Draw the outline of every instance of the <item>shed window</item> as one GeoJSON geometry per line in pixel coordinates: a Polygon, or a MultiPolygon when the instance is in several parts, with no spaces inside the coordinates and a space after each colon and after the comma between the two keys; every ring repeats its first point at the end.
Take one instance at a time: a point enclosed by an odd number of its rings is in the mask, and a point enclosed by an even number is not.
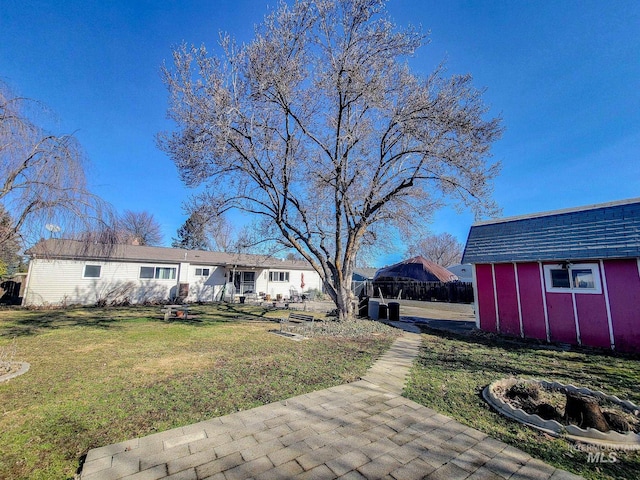
{"type": "Polygon", "coordinates": [[[598,264],[566,264],[564,265],[544,265],[547,292],[564,292],[587,293],[594,293],[598,294],[602,293],[598,264]]]}
{"type": "Polygon", "coordinates": [[[84,278],[100,278],[101,274],[101,266],[99,265],[85,265],[84,272],[84,278]]]}
{"type": "Polygon", "coordinates": [[[589,269],[571,269],[572,283],[573,288],[581,289],[585,288],[587,289],[591,289],[595,288],[594,274],[593,270],[589,269]]]}
{"type": "Polygon", "coordinates": [[[552,288],[570,288],[571,285],[569,277],[569,271],[565,269],[550,269],[552,288]]]}

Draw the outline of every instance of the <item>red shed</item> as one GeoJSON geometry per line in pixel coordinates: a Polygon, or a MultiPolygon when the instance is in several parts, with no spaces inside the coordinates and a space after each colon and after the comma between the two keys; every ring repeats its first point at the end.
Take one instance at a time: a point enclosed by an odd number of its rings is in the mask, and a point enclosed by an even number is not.
{"type": "Polygon", "coordinates": [[[471,227],[462,262],[473,264],[477,327],[484,330],[510,335],[631,352],[640,352],[640,198],[617,202],[476,223],[471,227]]]}

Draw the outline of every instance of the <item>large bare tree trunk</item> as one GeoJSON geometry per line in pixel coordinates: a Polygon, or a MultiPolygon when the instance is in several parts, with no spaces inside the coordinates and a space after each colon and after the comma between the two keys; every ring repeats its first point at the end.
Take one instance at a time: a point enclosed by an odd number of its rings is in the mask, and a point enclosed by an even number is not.
{"type": "Polygon", "coordinates": [[[351,290],[350,285],[343,284],[341,285],[336,285],[335,292],[335,296],[332,296],[332,299],[336,305],[337,309],[337,315],[339,321],[349,320],[354,318],[354,309],[353,300],[354,298],[351,290]]]}

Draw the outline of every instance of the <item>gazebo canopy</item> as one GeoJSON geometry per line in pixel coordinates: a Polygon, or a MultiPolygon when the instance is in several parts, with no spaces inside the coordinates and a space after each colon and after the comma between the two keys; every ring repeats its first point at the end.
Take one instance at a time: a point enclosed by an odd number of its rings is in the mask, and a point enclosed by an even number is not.
{"type": "Polygon", "coordinates": [[[452,273],[445,268],[430,261],[421,256],[416,256],[404,261],[378,270],[373,281],[406,281],[429,282],[449,282],[458,280],[457,276],[452,273]]]}

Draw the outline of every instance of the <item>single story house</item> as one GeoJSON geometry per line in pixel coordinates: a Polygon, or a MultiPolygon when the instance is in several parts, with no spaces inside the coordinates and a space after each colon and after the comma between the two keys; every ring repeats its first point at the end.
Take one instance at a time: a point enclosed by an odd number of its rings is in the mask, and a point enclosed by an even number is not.
{"type": "Polygon", "coordinates": [[[454,265],[446,267],[451,273],[457,277],[459,282],[469,283],[473,283],[473,279],[472,270],[473,270],[472,265],[468,264],[457,264],[459,265],[454,265]]]}
{"type": "Polygon", "coordinates": [[[476,223],[471,227],[462,261],[473,265],[477,325],[479,329],[510,335],[631,352],[640,352],[640,198],[623,201],[476,223]]]}
{"type": "Polygon", "coordinates": [[[103,245],[71,240],[49,239],[40,242],[26,252],[30,256],[29,269],[22,305],[31,306],[77,304],[91,305],[100,302],[108,303],[126,301],[138,303],[179,299],[188,302],[206,302],[224,299],[233,300],[241,296],[256,296],[286,299],[312,289],[322,290],[322,283],[318,274],[306,261],[277,259],[269,256],[227,253],[131,245],[103,245]]]}
{"type": "Polygon", "coordinates": [[[370,267],[355,267],[352,276],[352,291],[355,296],[372,296],[373,294],[372,281],[378,269],[370,267]]]}

